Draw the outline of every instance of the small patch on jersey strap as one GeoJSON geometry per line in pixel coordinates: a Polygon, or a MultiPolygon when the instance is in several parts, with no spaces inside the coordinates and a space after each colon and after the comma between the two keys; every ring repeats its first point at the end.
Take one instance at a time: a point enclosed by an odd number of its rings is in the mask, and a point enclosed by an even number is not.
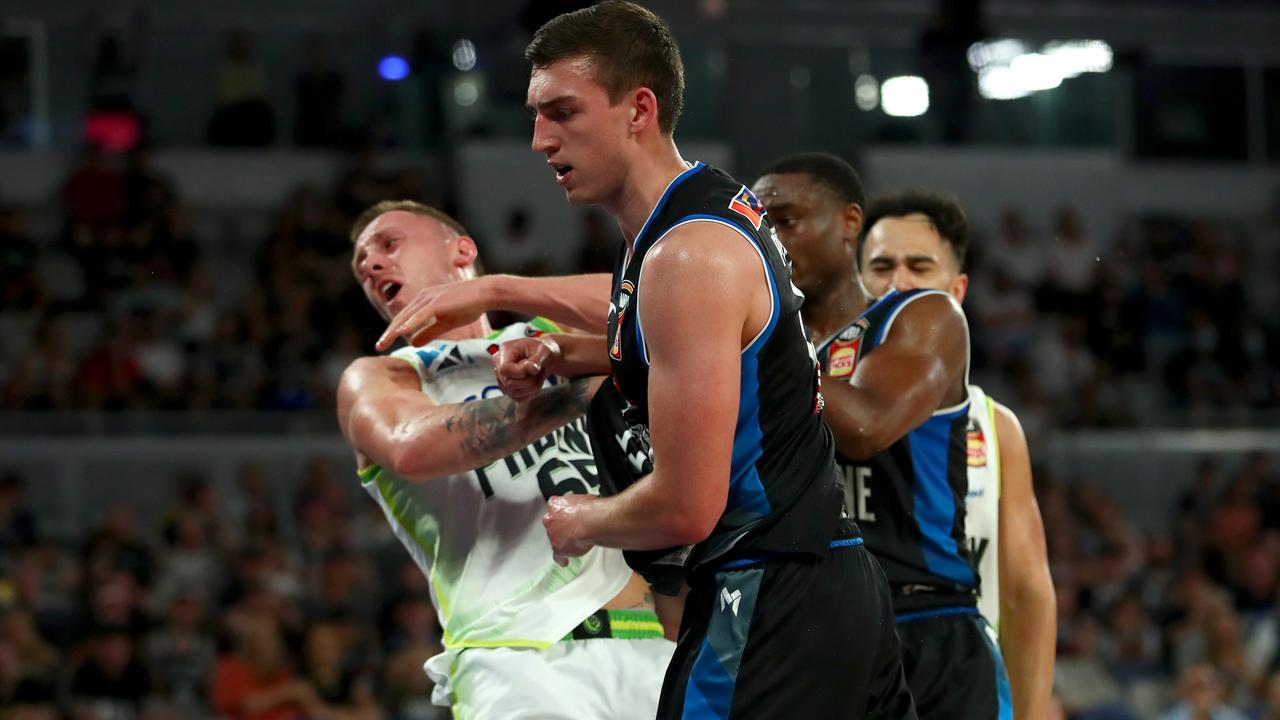
{"type": "Polygon", "coordinates": [[[869,322],[865,317],[858,319],[855,323],[841,331],[837,336],[836,340],[847,341],[860,339],[869,328],[869,322]]]}
{"type": "Polygon", "coordinates": [[[755,195],[744,185],[739,192],[731,201],[728,207],[748,219],[756,230],[759,230],[766,212],[765,208],[755,195]]]}
{"type": "Polygon", "coordinates": [[[987,465],[987,456],[985,435],[980,427],[970,418],[967,436],[967,462],[969,467],[979,468],[987,465]]]}
{"type": "Polygon", "coordinates": [[[629,280],[624,280],[621,284],[617,303],[615,329],[613,341],[610,350],[610,358],[621,361],[621,338],[625,313],[631,297],[635,290],[634,284],[629,280]]]}
{"type": "Polygon", "coordinates": [[[855,323],[843,330],[832,340],[827,353],[827,371],[831,376],[839,378],[852,376],[856,368],[861,342],[869,326],[869,322],[864,318],[859,318],[855,323]]]}

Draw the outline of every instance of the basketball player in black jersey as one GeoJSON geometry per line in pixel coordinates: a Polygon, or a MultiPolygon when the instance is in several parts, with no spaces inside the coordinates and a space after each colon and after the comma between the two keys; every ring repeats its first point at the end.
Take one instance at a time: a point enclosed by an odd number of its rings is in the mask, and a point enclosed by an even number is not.
{"type": "MultiPolygon", "coordinates": [[[[964,506],[967,487],[968,365],[967,325],[949,292],[951,284],[935,288],[927,282],[883,283],[879,300],[865,293],[854,272],[863,224],[863,190],[854,168],[830,154],[807,153],[784,158],[770,166],[755,186],[795,261],[795,281],[807,295],[803,314],[814,336],[822,339],[818,353],[826,371],[827,419],[837,437],[837,459],[845,473],[846,507],[866,531],[867,543],[883,564],[893,589],[905,669],[921,718],[1009,718],[1013,705],[1001,658],[975,608],[976,578],[964,535],[964,506]]],[[[963,215],[956,206],[939,203],[920,208],[919,223],[936,227],[939,254],[914,253],[898,260],[905,268],[901,276],[933,277],[927,269],[948,261],[957,271],[946,278],[964,284],[958,271],[965,243],[963,215]]],[[[1023,673],[1018,716],[1039,717],[1045,676],[1036,666],[1023,673]]],[[[881,273],[891,250],[883,250],[875,257],[874,270],[881,273]]],[[[1039,652],[1021,655],[1037,662],[1039,652]]]]}
{"type": "Polygon", "coordinates": [[[747,188],[716,169],[683,161],[671,137],[682,105],[683,66],[671,32],[655,15],[631,2],[608,1],[558,17],[540,29],[526,52],[533,65],[527,102],[534,113],[533,149],[543,154],[571,203],[601,205],[615,217],[625,238],[614,277],[606,337],[552,336],[502,346],[498,370],[507,393],[518,400],[539,390],[548,375],[608,374],[626,405],[626,424],[651,443],[654,470],[614,496],[596,500],[574,495],[549,504],[545,524],[555,553],[579,555],[594,545],[666,552],[687,569],[690,589],[678,649],[666,676],[659,712],[660,718],[847,718],[916,716],[904,683],[885,580],[854,524],[842,518],[831,435],[822,422],[817,363],[798,314],[802,297],[791,284],[789,263],[757,199],[747,188]]]}

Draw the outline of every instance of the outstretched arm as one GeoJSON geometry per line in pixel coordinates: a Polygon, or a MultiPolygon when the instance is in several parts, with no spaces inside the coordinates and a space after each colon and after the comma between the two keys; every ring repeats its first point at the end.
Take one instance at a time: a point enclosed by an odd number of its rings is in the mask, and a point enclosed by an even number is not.
{"type": "Polygon", "coordinates": [[[545,390],[526,404],[502,397],[445,405],[437,404],[420,390],[420,381],[416,369],[404,360],[388,357],[372,357],[355,360],[343,374],[338,393],[338,419],[346,440],[358,453],[407,480],[425,480],[485,466],[520,449],[586,412],[589,395],[598,385],[599,379],[574,381],[545,390]]]}
{"type": "Polygon", "coordinates": [[[384,352],[399,337],[405,337],[413,345],[420,346],[451,330],[470,324],[487,311],[503,310],[545,317],[565,327],[596,333],[604,332],[611,292],[611,277],[607,274],[597,274],[542,278],[499,274],[435,286],[422,291],[399,312],[378,341],[377,349],[384,352]]]}
{"type": "Polygon", "coordinates": [[[824,418],[834,434],[839,452],[854,460],[866,459],[889,446],[926,421],[942,404],[950,393],[963,386],[964,368],[968,350],[968,332],[963,315],[957,303],[947,295],[926,295],[909,303],[898,315],[881,345],[860,360],[853,376],[847,380],[824,375],[823,393],[826,400],[824,418]]]}
{"type": "Polygon", "coordinates": [[[1049,570],[1042,519],[1034,493],[1029,453],[1025,436],[1017,418],[1006,406],[995,404],[996,435],[999,444],[1001,493],[999,503],[1000,642],[1009,675],[1015,717],[1038,718],[1047,716],[1052,691],[1056,637],[1056,598],[1049,570]]]}
{"type": "Polygon", "coordinates": [[[656,470],[611,498],[564,497],[551,499],[545,523],[554,549],[559,556],[580,554],[593,545],[642,550],[697,543],[711,534],[726,505],[740,390],[741,349],[752,302],[765,302],[755,293],[768,291],[758,256],[741,238],[719,226],[695,223],[676,230],[647,256],[638,305],[650,359],[648,399],[649,429],[656,470]],[[716,307],[716,313],[690,312],[705,307],[716,307]],[[697,401],[690,401],[690,388],[697,388],[697,401]]]}

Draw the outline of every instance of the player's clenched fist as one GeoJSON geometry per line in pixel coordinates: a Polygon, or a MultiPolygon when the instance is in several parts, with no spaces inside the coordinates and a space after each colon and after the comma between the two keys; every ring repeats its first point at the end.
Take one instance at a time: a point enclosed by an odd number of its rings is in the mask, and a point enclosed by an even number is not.
{"type": "Polygon", "coordinates": [[[562,566],[568,563],[569,558],[584,555],[594,546],[591,542],[583,538],[583,524],[581,520],[581,510],[587,505],[599,500],[594,496],[581,494],[550,497],[547,503],[547,512],[542,519],[549,538],[555,561],[562,566]]]}
{"type": "Polygon", "coordinates": [[[494,358],[498,383],[506,395],[519,402],[527,401],[539,393],[546,379],[555,372],[555,366],[562,356],[560,345],[552,337],[544,336],[533,338],[523,338],[503,343],[494,358]]]}

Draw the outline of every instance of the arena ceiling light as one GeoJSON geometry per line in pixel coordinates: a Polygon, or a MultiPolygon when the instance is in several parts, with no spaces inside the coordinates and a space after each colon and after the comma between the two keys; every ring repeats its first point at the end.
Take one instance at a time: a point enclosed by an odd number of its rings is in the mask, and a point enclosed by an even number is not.
{"type": "Polygon", "coordinates": [[[382,58],[378,64],[378,70],[379,76],[385,80],[393,82],[397,82],[406,78],[409,74],[410,68],[408,63],[403,57],[396,55],[389,55],[382,58]]]}
{"type": "Polygon", "coordinates": [[[465,72],[472,70],[476,67],[478,57],[474,43],[470,40],[465,38],[459,40],[452,46],[451,59],[454,66],[457,70],[465,72]]]}
{"type": "Polygon", "coordinates": [[[858,76],[855,82],[855,103],[858,108],[864,111],[874,110],[880,104],[880,87],[874,76],[866,73],[858,76]]]}
{"type": "Polygon", "coordinates": [[[929,109],[929,88],[924,78],[917,76],[897,76],[886,79],[880,86],[880,100],[883,111],[888,115],[896,117],[913,117],[922,115],[929,109]]]}
{"type": "Polygon", "coordinates": [[[970,68],[978,75],[979,92],[984,98],[1002,100],[1021,98],[1036,92],[1057,88],[1064,80],[1089,72],[1098,73],[1110,71],[1113,63],[1113,50],[1102,40],[1063,40],[1046,43],[1037,51],[1022,40],[1003,38],[974,43],[966,52],[970,68]]]}

